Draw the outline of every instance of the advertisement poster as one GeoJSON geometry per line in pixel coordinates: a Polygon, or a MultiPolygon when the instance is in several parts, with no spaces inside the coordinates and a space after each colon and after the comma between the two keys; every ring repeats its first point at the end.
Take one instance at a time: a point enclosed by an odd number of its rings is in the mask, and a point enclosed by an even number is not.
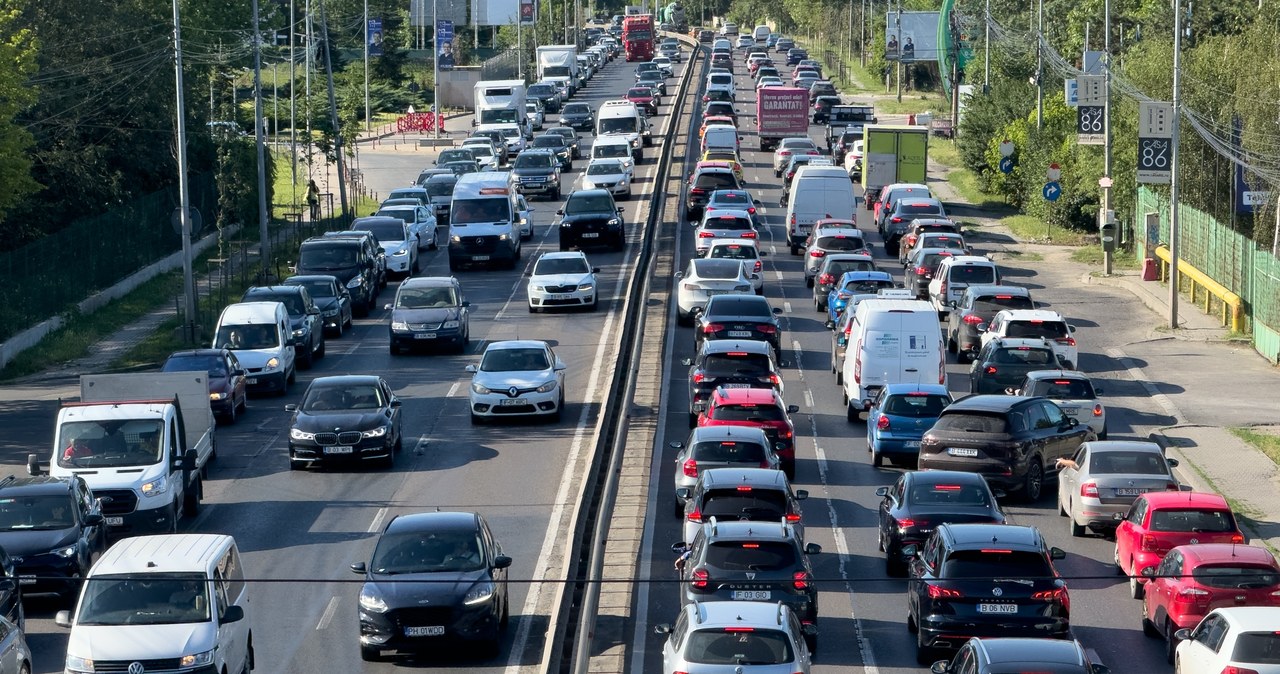
{"type": "Polygon", "coordinates": [[[456,58],[453,51],[454,29],[454,25],[452,21],[443,19],[438,21],[436,29],[436,39],[438,51],[437,57],[439,69],[450,69],[456,66],[456,58]]]}
{"type": "Polygon", "coordinates": [[[367,29],[367,52],[369,56],[381,56],[383,52],[382,49],[383,35],[381,18],[372,18],[368,20],[367,29]]]}

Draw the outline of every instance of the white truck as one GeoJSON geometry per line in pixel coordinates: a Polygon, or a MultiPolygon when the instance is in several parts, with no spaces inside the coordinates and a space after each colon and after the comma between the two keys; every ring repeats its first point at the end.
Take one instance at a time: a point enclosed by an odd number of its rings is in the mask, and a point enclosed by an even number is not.
{"type": "Polygon", "coordinates": [[[577,51],[575,45],[547,45],[537,47],[536,51],[538,62],[538,81],[564,82],[570,96],[574,95],[579,87],[580,79],[579,65],[577,61],[577,51]]]}
{"type": "Polygon", "coordinates": [[[526,105],[527,99],[524,80],[495,80],[477,82],[474,87],[475,114],[472,125],[511,123],[517,124],[527,132],[531,132],[527,117],[526,105]]]}
{"type": "Polygon", "coordinates": [[[101,501],[104,520],[112,537],[154,533],[175,533],[181,516],[195,516],[202,497],[202,475],[208,463],[216,457],[215,420],[209,405],[208,372],[190,372],[82,375],[80,402],[63,403],[57,415],[54,444],[47,464],[36,453],[28,456],[28,472],[36,476],[47,465],[49,474],[58,477],[80,476],[101,501]]]}

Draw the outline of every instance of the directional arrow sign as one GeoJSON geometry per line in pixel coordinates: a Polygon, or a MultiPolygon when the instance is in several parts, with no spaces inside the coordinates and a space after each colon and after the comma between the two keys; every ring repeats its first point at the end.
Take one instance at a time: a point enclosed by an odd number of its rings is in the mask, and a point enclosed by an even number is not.
{"type": "Polygon", "coordinates": [[[1010,157],[1003,157],[999,163],[999,170],[1005,174],[1011,174],[1015,166],[1014,160],[1010,157]]]}
{"type": "Polygon", "coordinates": [[[1046,183],[1043,189],[1043,195],[1045,199],[1051,202],[1057,201],[1061,194],[1061,187],[1059,183],[1051,181],[1046,183]]]}

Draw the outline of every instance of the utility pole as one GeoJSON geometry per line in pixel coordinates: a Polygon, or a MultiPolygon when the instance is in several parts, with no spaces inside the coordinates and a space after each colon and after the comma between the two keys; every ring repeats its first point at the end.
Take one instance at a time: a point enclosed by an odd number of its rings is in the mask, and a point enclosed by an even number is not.
{"type": "MultiPolygon", "coordinates": [[[[1112,155],[1111,95],[1111,25],[1110,0],[1104,0],[1104,165],[1104,178],[1102,182],[1103,218],[1107,218],[1112,209],[1111,191],[1112,155]]],[[[1113,266],[1113,253],[1110,246],[1103,245],[1104,257],[1104,275],[1111,275],[1113,266]]],[[[1088,46],[1086,41],[1086,51],[1088,46]]]]}
{"type": "Polygon", "coordinates": [[[954,8],[949,16],[951,32],[951,99],[952,141],[958,136],[959,123],[959,100],[960,72],[958,64],[961,47],[959,39],[961,32],[954,8]]]}
{"type": "Polygon", "coordinates": [[[366,131],[371,131],[371,114],[369,89],[370,83],[370,61],[369,45],[371,37],[369,31],[369,19],[368,0],[364,0],[363,6],[364,28],[364,45],[363,49],[364,59],[364,93],[365,123],[366,131]]]}
{"type": "Polygon", "coordinates": [[[173,0],[174,49],[175,59],[176,111],[177,156],[179,187],[179,214],[181,222],[181,236],[184,285],[184,338],[189,343],[196,342],[196,331],[195,316],[196,300],[193,275],[193,265],[191,239],[192,223],[189,210],[190,206],[189,185],[187,170],[187,152],[183,74],[179,6],[178,0],[173,0]]]}
{"type": "Polygon", "coordinates": [[[1043,27],[1043,0],[1038,0],[1037,37],[1037,69],[1036,73],[1037,99],[1037,108],[1036,127],[1038,131],[1042,130],[1043,124],[1044,101],[1043,92],[1043,44],[1044,40],[1043,27]]]}
{"type": "Polygon", "coordinates": [[[255,139],[257,158],[257,173],[260,249],[260,258],[263,283],[268,283],[265,279],[269,278],[271,257],[267,201],[265,136],[264,132],[261,75],[261,35],[259,21],[259,0],[252,0],[254,72],[255,139]]]}
{"type": "Polygon", "coordinates": [[[313,23],[310,7],[311,0],[305,0],[304,12],[305,16],[305,52],[304,113],[306,117],[306,155],[307,173],[309,180],[314,178],[312,171],[312,155],[313,137],[312,133],[311,78],[313,67],[314,48],[313,23]]]}
{"type": "Polygon", "coordinates": [[[296,0],[290,0],[289,41],[289,52],[290,56],[289,65],[290,82],[289,86],[290,100],[290,149],[292,186],[294,192],[291,199],[291,203],[296,202],[297,172],[296,121],[296,79],[295,74],[296,52],[295,42],[296,36],[296,18],[295,14],[296,0]]]}
{"type": "Polygon", "coordinates": [[[1170,304],[1169,329],[1178,329],[1179,277],[1178,268],[1179,258],[1180,225],[1179,210],[1179,178],[1178,174],[1179,160],[1180,93],[1181,83],[1180,60],[1182,24],[1181,9],[1181,0],[1174,0],[1174,35],[1171,140],[1170,153],[1170,257],[1169,300],[1170,304]]]}
{"type": "Polygon", "coordinates": [[[342,136],[342,131],[336,106],[331,53],[331,45],[327,28],[327,15],[324,2],[320,1],[322,38],[325,46],[325,64],[328,87],[328,96],[332,126],[334,130],[334,148],[337,166],[341,214],[345,223],[348,214],[348,203],[346,187],[346,174],[344,168],[342,136]]]}
{"type": "MultiPolygon", "coordinates": [[[[439,73],[440,75],[439,62],[440,48],[439,37],[438,0],[433,0],[432,4],[433,10],[432,50],[433,54],[433,101],[431,111],[434,117],[433,122],[433,138],[437,142],[439,138],[440,100],[439,73]]],[[[478,40],[476,46],[478,47],[478,40]]]]}
{"type": "Polygon", "coordinates": [[[902,13],[901,0],[898,1],[895,24],[895,34],[894,38],[898,43],[895,65],[896,81],[896,99],[899,104],[902,100],[902,85],[903,69],[901,59],[902,50],[901,29],[901,23],[902,13]]]}
{"type": "Polygon", "coordinates": [[[984,95],[988,95],[990,91],[990,44],[991,40],[990,27],[990,0],[986,0],[984,15],[984,67],[983,90],[984,95]]]}
{"type": "Polygon", "coordinates": [[[859,44],[860,60],[861,65],[865,68],[867,61],[867,53],[866,49],[867,35],[867,22],[868,0],[862,0],[861,13],[861,35],[859,44]]]}

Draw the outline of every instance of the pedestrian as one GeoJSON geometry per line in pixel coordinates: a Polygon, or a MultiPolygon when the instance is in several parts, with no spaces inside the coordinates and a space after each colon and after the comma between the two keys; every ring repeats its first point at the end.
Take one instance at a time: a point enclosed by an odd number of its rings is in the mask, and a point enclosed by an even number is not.
{"type": "Polygon", "coordinates": [[[311,220],[316,221],[320,219],[320,191],[314,179],[309,179],[305,199],[309,207],[311,220]]]}

